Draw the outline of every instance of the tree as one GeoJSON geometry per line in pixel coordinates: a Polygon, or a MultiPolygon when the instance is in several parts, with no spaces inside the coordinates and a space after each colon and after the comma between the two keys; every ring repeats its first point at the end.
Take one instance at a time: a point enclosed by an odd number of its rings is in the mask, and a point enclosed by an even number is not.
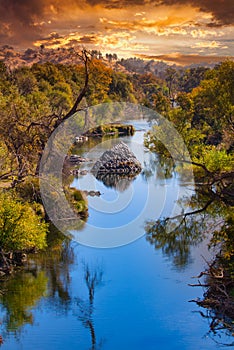
{"type": "Polygon", "coordinates": [[[1,204],[0,209],[0,243],[1,249],[6,251],[27,250],[33,248],[42,249],[46,247],[46,236],[48,228],[48,225],[39,217],[28,203],[23,203],[18,200],[14,198],[14,196],[8,193],[0,193],[0,200],[1,204]]]}
{"type": "Polygon", "coordinates": [[[177,93],[178,79],[179,76],[177,70],[171,67],[169,68],[167,68],[165,74],[165,79],[167,83],[167,85],[169,89],[169,97],[173,99],[174,99],[175,95],[176,91],[177,93]]]}
{"type": "Polygon", "coordinates": [[[108,93],[111,98],[117,101],[128,101],[134,103],[135,101],[133,85],[129,78],[126,74],[118,72],[112,72],[112,79],[109,85],[109,91],[108,93]]]}
{"type": "Polygon", "coordinates": [[[13,76],[7,76],[3,68],[2,79],[10,83],[7,88],[0,95],[1,118],[0,123],[0,134],[3,142],[7,148],[9,153],[13,159],[11,168],[8,173],[15,176],[12,185],[14,186],[24,178],[25,176],[38,173],[40,159],[42,152],[49,137],[58,126],[76,112],[80,103],[88,92],[90,72],[91,58],[89,53],[85,50],[77,54],[83,66],[77,70],[82,77],[82,82],[79,81],[80,91],[78,93],[73,84],[78,82],[76,69],[70,69],[61,68],[61,65],[55,65],[51,63],[47,63],[43,65],[34,65],[31,69],[25,68],[20,69],[14,72],[13,76]],[[68,83],[72,81],[73,83],[72,88],[68,83]],[[76,96],[72,93],[76,91],[76,96]],[[64,74],[68,80],[67,83],[64,74]]]}
{"type": "Polygon", "coordinates": [[[200,86],[193,90],[190,95],[192,100],[194,113],[192,122],[195,127],[202,128],[205,124],[209,126],[209,129],[207,135],[207,143],[217,145],[221,144],[228,150],[232,150],[234,143],[234,121],[233,117],[234,109],[234,62],[230,61],[225,61],[214,69],[208,72],[205,79],[201,82],[200,86]]]}
{"type": "Polygon", "coordinates": [[[189,151],[191,160],[185,160],[183,154],[183,147],[177,147],[178,143],[176,134],[168,130],[168,134],[165,134],[166,123],[162,120],[154,126],[152,130],[148,132],[145,138],[145,143],[147,147],[167,157],[171,157],[168,151],[169,148],[174,151],[173,160],[183,162],[183,171],[185,171],[185,164],[193,167],[196,180],[202,182],[202,179],[211,192],[214,185],[216,188],[216,195],[223,197],[226,196],[226,200],[230,201],[230,196],[232,192],[231,182],[230,180],[233,175],[233,148],[234,132],[233,121],[234,99],[233,90],[234,62],[226,61],[214,69],[207,72],[206,79],[202,81],[199,86],[193,89],[191,93],[183,93],[178,95],[179,108],[170,110],[167,114],[168,119],[173,123],[174,127],[183,138],[185,144],[189,151]],[[159,135],[166,136],[167,148],[159,140],[159,135]]]}
{"type": "Polygon", "coordinates": [[[201,81],[205,79],[206,73],[209,69],[210,68],[200,67],[195,67],[197,68],[192,68],[184,70],[182,72],[179,78],[178,84],[180,91],[182,91],[187,93],[191,92],[194,88],[200,85],[201,81]]]}

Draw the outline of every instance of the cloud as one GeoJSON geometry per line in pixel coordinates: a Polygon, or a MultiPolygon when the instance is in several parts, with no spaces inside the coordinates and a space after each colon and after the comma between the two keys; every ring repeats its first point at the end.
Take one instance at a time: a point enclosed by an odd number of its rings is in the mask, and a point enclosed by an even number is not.
{"type": "Polygon", "coordinates": [[[211,13],[213,17],[213,21],[209,23],[209,25],[215,27],[215,26],[228,25],[234,24],[234,4],[233,0],[179,0],[163,0],[162,3],[166,5],[185,4],[189,4],[194,7],[196,7],[202,12],[206,12],[211,13]]]}
{"type": "Polygon", "coordinates": [[[193,29],[191,32],[192,37],[195,38],[204,38],[208,36],[212,36],[216,37],[220,36],[219,37],[224,35],[224,32],[219,32],[216,30],[217,31],[211,30],[203,29],[199,28],[201,29],[193,29]]]}
{"type": "Polygon", "coordinates": [[[229,48],[225,45],[222,45],[222,44],[216,41],[203,41],[201,42],[196,42],[195,45],[191,46],[191,48],[202,48],[215,49],[219,48],[220,49],[224,49],[229,48]]]}
{"type": "Polygon", "coordinates": [[[15,44],[22,43],[28,43],[34,40],[40,36],[40,30],[44,23],[43,19],[45,11],[45,5],[44,1],[30,0],[15,1],[13,0],[0,0],[0,16],[1,26],[5,29],[3,34],[1,31],[1,35],[0,39],[2,43],[9,43],[15,44]]]}
{"type": "Polygon", "coordinates": [[[166,6],[190,5],[191,6],[197,8],[202,12],[211,13],[213,17],[213,21],[209,23],[210,26],[214,26],[229,25],[234,23],[234,4],[233,0],[160,0],[162,1],[154,0],[149,1],[147,0],[99,0],[87,0],[88,4],[93,6],[97,5],[101,5],[107,8],[113,8],[111,9],[120,8],[126,8],[134,6],[142,7],[144,10],[144,7],[150,4],[152,8],[165,5],[166,6]]]}
{"type": "Polygon", "coordinates": [[[83,35],[79,33],[71,33],[67,35],[59,35],[58,33],[54,32],[48,36],[36,41],[34,45],[38,47],[39,46],[43,44],[47,47],[50,48],[57,48],[61,46],[70,46],[87,45],[92,44],[96,45],[98,41],[98,34],[91,34],[83,35]]]}
{"type": "Polygon", "coordinates": [[[194,64],[198,64],[205,63],[209,64],[214,63],[218,63],[227,59],[230,59],[234,61],[234,57],[220,56],[209,56],[193,54],[184,55],[179,53],[171,53],[173,54],[163,55],[144,55],[140,54],[136,56],[145,59],[153,60],[164,61],[175,64],[184,66],[194,64]]]}
{"type": "Polygon", "coordinates": [[[138,31],[143,32],[156,34],[160,36],[165,35],[167,36],[171,34],[179,35],[186,35],[187,33],[186,29],[182,25],[187,22],[185,17],[179,17],[175,16],[173,17],[167,17],[163,19],[153,20],[149,20],[144,18],[137,20],[130,21],[124,20],[126,21],[116,20],[109,20],[106,18],[100,18],[100,22],[105,25],[105,29],[118,29],[127,30],[133,33],[138,31]]]}
{"type": "Polygon", "coordinates": [[[127,32],[117,32],[108,34],[100,33],[102,32],[96,33],[83,35],[77,32],[76,33],[72,33],[63,36],[59,36],[58,33],[52,33],[48,36],[36,42],[34,46],[38,47],[43,44],[48,48],[51,48],[55,49],[62,46],[65,47],[72,47],[85,45],[88,48],[92,49],[96,47],[100,50],[104,52],[108,52],[110,50],[121,52],[135,52],[144,51],[148,49],[147,45],[140,43],[136,41],[136,37],[131,35],[127,32]]]}
{"type": "MultiPolygon", "coordinates": [[[[195,41],[220,42],[220,36],[228,46],[226,53],[231,52],[231,43],[227,44],[225,40],[232,37],[231,30],[234,28],[228,25],[233,22],[233,0],[98,0],[18,0],[0,0],[0,44],[7,44],[23,48],[31,47],[35,43],[37,47],[41,43],[54,47],[74,45],[86,45],[90,48],[100,45],[100,47],[118,50],[131,53],[137,52],[145,49],[147,53],[152,53],[161,46],[160,53],[177,51],[191,53],[191,45],[198,50],[202,47],[195,41]]],[[[217,50],[224,48],[224,44],[217,46],[217,50]]],[[[212,49],[207,46],[202,49],[212,49]]]]}

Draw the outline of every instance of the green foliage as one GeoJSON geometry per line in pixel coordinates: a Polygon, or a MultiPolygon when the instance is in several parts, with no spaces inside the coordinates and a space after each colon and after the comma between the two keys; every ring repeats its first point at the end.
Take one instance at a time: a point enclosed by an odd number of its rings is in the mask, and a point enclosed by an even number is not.
{"type": "Polygon", "coordinates": [[[1,204],[0,209],[0,245],[4,250],[8,251],[23,250],[33,248],[41,249],[45,248],[46,244],[46,236],[48,228],[48,225],[39,217],[28,203],[23,203],[16,199],[8,193],[0,193],[0,200],[1,204]]]}
{"type": "Polygon", "coordinates": [[[134,92],[133,85],[129,78],[126,74],[118,72],[112,72],[112,80],[109,86],[109,93],[108,93],[112,100],[117,101],[123,102],[124,101],[133,103],[137,102],[134,96],[134,92]]]}
{"type": "MultiPolygon", "coordinates": [[[[234,63],[230,61],[226,61],[212,70],[206,71],[200,70],[201,75],[205,78],[190,94],[182,93],[178,95],[177,101],[180,107],[169,111],[167,116],[182,137],[189,151],[192,162],[197,163],[194,169],[196,177],[207,175],[208,173],[211,178],[215,175],[233,171],[234,167],[234,162],[232,149],[234,144],[234,123],[233,119],[234,103],[233,87],[234,71],[234,63]]],[[[182,150],[182,147],[177,147],[177,142],[173,134],[167,132],[166,146],[162,143],[163,125],[157,125],[145,136],[145,144],[148,148],[161,154],[167,157],[171,156],[169,150],[174,148],[182,150]]],[[[175,72],[170,69],[168,79],[173,83],[175,72]]],[[[183,160],[183,154],[176,154],[176,158],[183,160]]]]}
{"type": "Polygon", "coordinates": [[[33,324],[33,316],[31,310],[39,301],[42,297],[46,295],[47,277],[44,271],[39,271],[36,275],[28,272],[23,272],[21,271],[12,278],[1,283],[1,288],[0,299],[3,306],[7,312],[6,321],[6,325],[7,331],[15,332],[19,330],[25,323],[33,324]]]}
{"type": "Polygon", "coordinates": [[[197,151],[197,155],[193,157],[193,160],[201,163],[206,165],[206,167],[211,173],[215,173],[230,172],[233,170],[234,162],[233,155],[231,154],[227,154],[227,150],[218,150],[213,146],[203,146],[205,147],[200,146],[199,149],[199,154],[197,151]]]}
{"type": "Polygon", "coordinates": [[[170,102],[168,89],[164,81],[159,79],[151,73],[146,73],[148,74],[135,75],[131,78],[133,83],[134,93],[136,97],[138,102],[149,108],[153,109],[160,113],[164,114],[169,111],[170,106],[170,102]]]}
{"type": "Polygon", "coordinates": [[[199,86],[202,80],[204,80],[205,77],[209,69],[201,66],[202,67],[199,67],[187,69],[184,71],[182,71],[182,73],[179,78],[178,86],[179,90],[187,93],[191,92],[195,87],[199,86]]]}
{"type": "Polygon", "coordinates": [[[229,151],[233,145],[233,135],[234,131],[233,128],[234,122],[233,118],[234,106],[234,62],[230,61],[226,61],[207,73],[206,79],[201,82],[200,86],[192,91],[190,97],[191,95],[194,110],[193,121],[193,125],[202,128],[204,123],[210,126],[209,132],[207,135],[207,143],[216,145],[221,144],[229,151]],[[229,141],[228,143],[225,136],[227,132],[229,136],[229,141]],[[232,141],[230,143],[230,137],[232,141]]]}
{"type": "Polygon", "coordinates": [[[104,65],[101,61],[94,59],[90,65],[90,81],[88,89],[87,97],[86,98],[89,106],[90,105],[94,105],[100,103],[102,103],[108,101],[108,97],[109,87],[112,79],[111,74],[112,76],[112,70],[104,65]]]}
{"type": "Polygon", "coordinates": [[[41,203],[40,189],[39,184],[39,178],[37,177],[29,176],[22,182],[17,185],[15,190],[16,190],[18,196],[24,201],[33,203],[34,202],[41,203]]]}
{"type": "Polygon", "coordinates": [[[72,203],[76,211],[82,215],[83,216],[87,215],[88,205],[87,199],[86,198],[82,192],[83,191],[81,191],[74,189],[70,189],[69,193],[68,191],[68,196],[69,196],[72,203]]]}
{"type": "Polygon", "coordinates": [[[131,125],[120,124],[116,123],[111,123],[113,124],[106,124],[100,125],[91,129],[86,133],[89,135],[95,135],[103,136],[108,134],[125,135],[133,135],[135,131],[135,128],[131,125]]]}

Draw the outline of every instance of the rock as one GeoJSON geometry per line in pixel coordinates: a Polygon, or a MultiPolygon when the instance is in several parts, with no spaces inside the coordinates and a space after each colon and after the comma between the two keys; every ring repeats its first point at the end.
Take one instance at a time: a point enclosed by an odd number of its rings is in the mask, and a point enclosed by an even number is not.
{"type": "Polygon", "coordinates": [[[69,162],[73,164],[79,164],[85,162],[89,161],[88,160],[87,158],[84,158],[78,155],[71,155],[69,158],[69,162]]]}
{"type": "Polygon", "coordinates": [[[93,197],[94,196],[96,195],[96,192],[91,190],[91,191],[88,192],[88,195],[93,197]]]}
{"type": "Polygon", "coordinates": [[[77,177],[80,175],[80,176],[84,176],[88,174],[88,171],[84,169],[85,170],[74,169],[70,171],[70,175],[71,174],[77,177]]]}
{"type": "Polygon", "coordinates": [[[82,143],[86,141],[88,141],[88,137],[87,136],[79,135],[81,136],[77,136],[75,139],[75,142],[78,143],[82,143]]]}
{"type": "Polygon", "coordinates": [[[96,191],[93,190],[89,191],[82,191],[86,193],[85,194],[92,197],[97,196],[101,196],[101,192],[100,191],[96,191]]]}
{"type": "Polygon", "coordinates": [[[94,165],[91,171],[97,179],[101,174],[111,174],[130,175],[128,176],[136,175],[140,173],[142,169],[141,165],[133,153],[126,144],[121,141],[121,142],[113,147],[109,150],[105,151],[99,159],[94,165]]]}

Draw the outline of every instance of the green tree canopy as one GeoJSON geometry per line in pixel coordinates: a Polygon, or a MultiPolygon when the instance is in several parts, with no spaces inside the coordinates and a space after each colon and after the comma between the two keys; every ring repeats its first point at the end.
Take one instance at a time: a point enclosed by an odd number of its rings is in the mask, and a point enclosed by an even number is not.
{"type": "Polygon", "coordinates": [[[14,198],[14,196],[8,193],[0,193],[0,244],[1,248],[7,251],[22,250],[33,248],[42,249],[46,247],[46,236],[48,229],[48,225],[39,217],[28,203],[23,203],[18,200],[14,198]]]}

